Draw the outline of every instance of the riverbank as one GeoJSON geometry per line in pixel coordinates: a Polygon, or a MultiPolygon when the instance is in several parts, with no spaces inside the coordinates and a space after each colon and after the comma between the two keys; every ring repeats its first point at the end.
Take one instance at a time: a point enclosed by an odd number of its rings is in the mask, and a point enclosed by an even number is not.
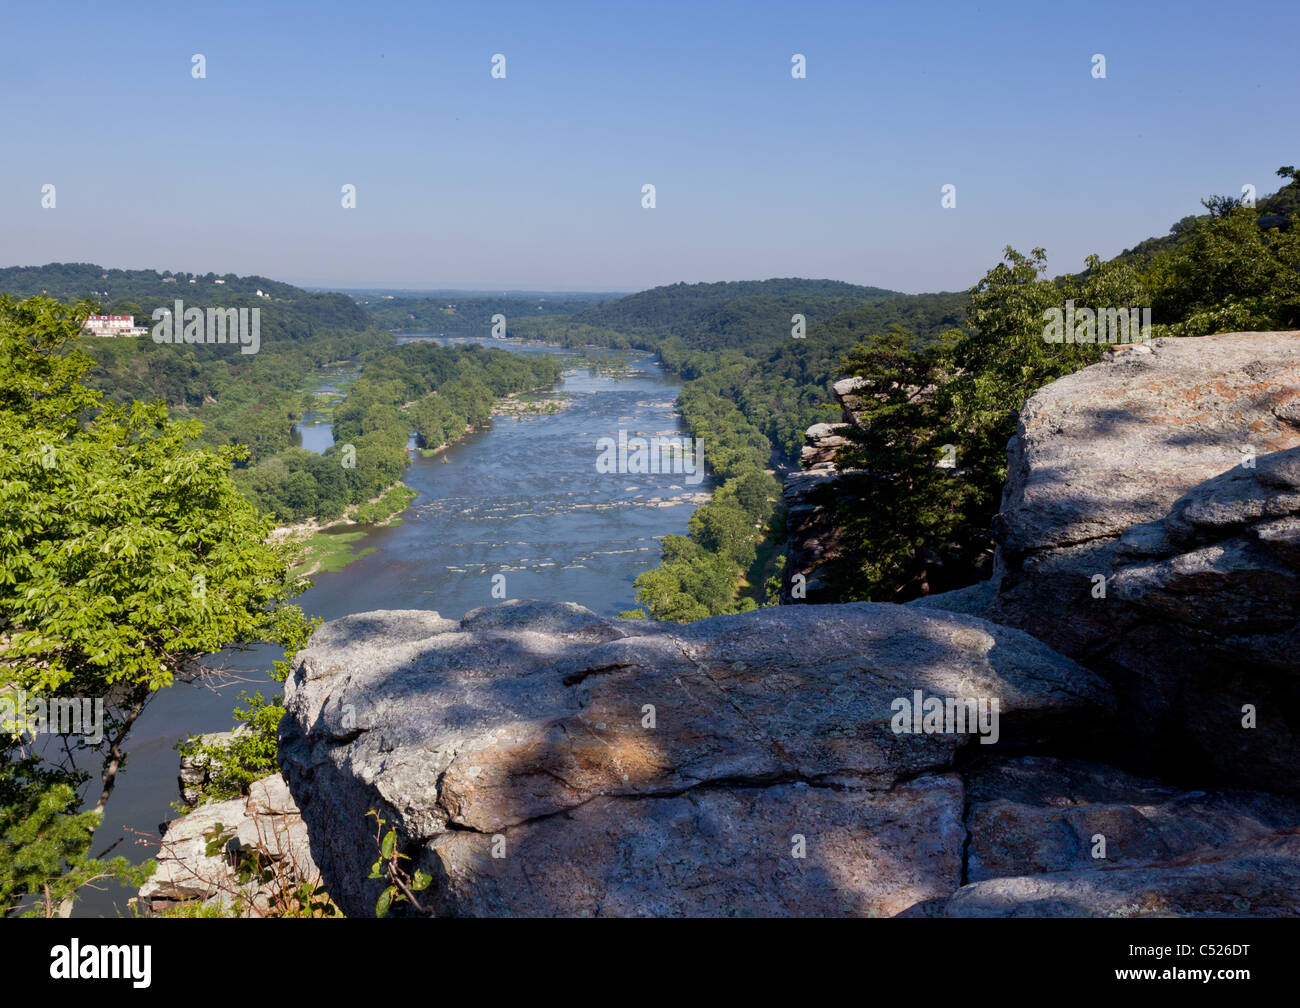
{"type": "Polygon", "coordinates": [[[371,529],[402,524],[400,515],[419,494],[404,483],[398,482],[377,497],[353,506],[340,518],[325,522],[314,519],[272,529],[270,537],[272,541],[289,542],[300,545],[302,575],[308,577],[323,572],[337,572],[350,563],[374,551],[373,547],[353,552],[354,545],[365,538],[371,529]]]}
{"type": "MultiPolygon", "coordinates": [[[[324,522],[312,519],[272,529],[272,540],[296,542],[301,545],[303,575],[309,577],[322,572],[335,572],[374,551],[373,547],[356,550],[356,546],[375,528],[401,524],[400,515],[418,494],[404,483],[398,482],[371,500],[350,507],[342,517],[324,522]]],[[[545,385],[500,397],[493,406],[492,416],[555,415],[571,407],[573,400],[565,398],[543,398],[554,386],[545,385]]],[[[487,429],[489,425],[466,425],[460,437],[432,448],[415,448],[421,458],[435,457],[459,443],[473,433],[487,429]]]]}

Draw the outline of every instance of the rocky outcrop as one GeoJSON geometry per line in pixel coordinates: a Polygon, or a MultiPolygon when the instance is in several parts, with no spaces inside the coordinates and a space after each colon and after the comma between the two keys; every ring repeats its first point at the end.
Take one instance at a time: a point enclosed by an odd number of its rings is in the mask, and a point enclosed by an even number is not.
{"type": "Polygon", "coordinates": [[[1300,913],[1300,835],[1280,835],[1230,856],[1208,859],[1204,862],[1106,871],[1082,871],[996,879],[964,887],[952,899],[929,912],[952,917],[1220,917],[1224,916],[1293,918],[1300,913]]]}
{"type": "MultiPolygon", "coordinates": [[[[861,378],[847,378],[835,383],[832,390],[841,410],[842,422],[815,424],[806,431],[800,471],[789,473],[783,483],[786,547],[780,604],[845,602],[854,598],[858,561],[853,543],[844,530],[855,516],[876,505],[883,476],[861,469],[841,469],[836,461],[840,449],[851,442],[854,428],[862,430],[867,422],[863,400],[873,395],[885,401],[884,393],[871,391],[861,378]]],[[[992,569],[993,543],[989,530],[965,530],[957,541],[923,553],[925,568],[911,592],[938,593],[987,579],[992,569]]],[[[909,397],[930,398],[937,390],[933,387],[908,386],[909,397]]],[[[937,466],[951,469],[951,463],[941,460],[937,466]]],[[[953,476],[963,478],[965,471],[955,470],[953,476]]]]}
{"type": "Polygon", "coordinates": [[[841,409],[841,422],[815,424],[806,431],[800,459],[801,470],[789,473],[783,481],[783,502],[786,514],[786,547],[781,604],[796,602],[822,603],[839,601],[828,573],[843,553],[843,517],[862,502],[862,474],[851,470],[848,479],[838,469],[835,461],[840,448],[849,443],[848,431],[860,424],[861,380],[849,378],[836,382],[832,390],[841,409]]]}
{"type": "Polygon", "coordinates": [[[966,877],[971,883],[997,878],[1084,870],[1176,865],[1217,860],[1300,828],[1300,801],[1258,792],[1223,790],[1185,791],[1111,767],[1085,761],[1031,756],[999,761],[970,775],[967,824],[971,835],[966,877]]]}
{"type": "Polygon", "coordinates": [[[139,900],[147,912],[155,913],[185,904],[198,904],[245,916],[267,916],[284,912],[298,885],[319,886],[321,876],[312,857],[307,829],[281,775],[274,774],[252,783],[247,796],[200,806],[167,824],[157,857],[158,869],[139,891],[139,900]],[[227,838],[210,849],[211,837],[227,838]],[[248,869],[242,878],[240,868],[248,869]]]}
{"type": "Polygon", "coordinates": [[[427,612],[377,612],[326,623],[297,657],[288,683],[281,757],[331,893],[347,913],[371,914],[376,894],[366,879],[376,849],[366,813],[374,808],[397,828],[404,851],[434,877],[430,900],[435,913],[450,915],[662,914],[887,915],[953,894],[962,880],[964,787],[958,772],[968,755],[994,744],[1003,752],[1077,743],[1108,722],[1109,696],[1099,679],[1025,634],[968,617],[874,604],[774,608],[682,626],[602,618],[574,604],[508,603],[452,622],[427,612]],[[991,720],[943,723],[943,699],[982,701],[991,720]],[[897,704],[940,697],[938,732],[898,714],[897,704]]]}
{"type": "Polygon", "coordinates": [[[178,780],[183,804],[192,808],[198,804],[205,788],[211,782],[214,772],[220,768],[222,750],[227,750],[236,738],[250,731],[247,725],[240,724],[230,731],[204,734],[197,737],[197,748],[191,753],[182,753],[178,780]]]}
{"type": "Polygon", "coordinates": [[[1300,630],[1300,582],[1296,566],[1300,496],[1300,333],[1263,333],[1155,341],[1112,351],[1104,361],[1041,389],[1026,404],[1009,451],[1010,469],[1000,516],[996,596],[989,611],[992,619],[1027,630],[1111,680],[1120,697],[1120,711],[1135,751],[1144,751],[1150,769],[1182,779],[1300,793],[1300,630]]]}
{"type": "Polygon", "coordinates": [[[832,473],[836,470],[835,462],[836,456],[840,448],[850,443],[844,432],[850,425],[846,423],[820,423],[809,427],[805,433],[805,444],[801,450],[800,467],[807,472],[821,472],[832,473]]]}
{"type": "Polygon", "coordinates": [[[857,480],[847,480],[843,474],[824,469],[820,471],[789,473],[783,483],[783,501],[786,517],[786,548],[781,600],[782,604],[803,603],[818,604],[839,601],[834,569],[846,551],[844,540],[844,518],[854,508],[862,505],[863,489],[854,484],[863,477],[856,473],[857,480]]]}

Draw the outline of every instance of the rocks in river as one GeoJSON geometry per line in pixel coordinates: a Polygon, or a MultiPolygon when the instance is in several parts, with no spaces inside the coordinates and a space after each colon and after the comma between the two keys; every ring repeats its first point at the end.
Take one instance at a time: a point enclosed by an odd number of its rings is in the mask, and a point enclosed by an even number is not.
{"type": "Polygon", "coordinates": [[[682,626],[603,618],[572,604],[518,603],[476,611],[457,624],[424,612],[379,612],[326,623],[297,658],[287,686],[282,765],[311,831],[314,853],[334,897],[348,913],[370,913],[376,895],[365,877],[376,852],[365,814],[374,807],[397,827],[403,846],[435,879],[430,900],[441,914],[891,914],[954,890],[960,879],[962,786],[953,772],[976,735],[956,732],[898,733],[891,722],[900,697],[997,698],[999,748],[1010,750],[1068,736],[1081,739],[1109,706],[1101,680],[1026,635],[968,617],[874,604],[774,608],[682,626]]]}

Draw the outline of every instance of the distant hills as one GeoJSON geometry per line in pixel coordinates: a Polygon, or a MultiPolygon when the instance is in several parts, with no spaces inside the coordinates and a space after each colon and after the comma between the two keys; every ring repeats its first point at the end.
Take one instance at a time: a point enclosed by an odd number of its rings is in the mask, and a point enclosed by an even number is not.
{"type": "Polygon", "coordinates": [[[0,269],[0,292],[18,298],[47,294],[63,302],[85,299],[97,304],[105,313],[136,315],[138,323],[148,326],[154,308],[170,307],[177,298],[194,307],[262,307],[263,324],[270,332],[294,339],[308,338],[320,329],[364,331],[373,325],[368,315],[352,298],[340,293],[312,292],[265,277],[114,269],[87,263],[52,263],[36,267],[12,267],[0,269]]]}
{"type": "Polygon", "coordinates": [[[477,292],[466,293],[446,292],[424,293],[417,297],[401,296],[389,293],[353,292],[351,296],[367,313],[377,327],[396,332],[415,332],[460,337],[490,335],[494,315],[504,315],[509,325],[520,319],[548,316],[569,316],[583,311],[602,300],[621,296],[608,294],[522,293],[494,295],[477,292]]]}
{"type": "Polygon", "coordinates": [[[576,312],[571,321],[578,325],[612,329],[635,338],[655,340],[675,337],[688,346],[706,346],[710,349],[747,346],[757,341],[791,338],[792,315],[803,315],[808,325],[871,302],[907,296],[887,289],[819,279],[779,278],[770,280],[691,284],[681,283],[657,287],[576,312]]]}

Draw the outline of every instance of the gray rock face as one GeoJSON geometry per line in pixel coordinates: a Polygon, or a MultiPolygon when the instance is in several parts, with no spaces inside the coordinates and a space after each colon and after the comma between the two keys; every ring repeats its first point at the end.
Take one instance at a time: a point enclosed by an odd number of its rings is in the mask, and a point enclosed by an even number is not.
{"type": "Polygon", "coordinates": [[[843,515],[850,509],[861,505],[862,494],[861,475],[857,470],[840,471],[835,462],[841,447],[849,443],[847,433],[860,424],[859,413],[862,407],[862,382],[854,377],[835,382],[833,392],[841,410],[841,423],[817,423],[807,429],[800,457],[801,471],[789,473],[784,479],[782,491],[786,514],[786,550],[781,599],[782,604],[800,603],[821,604],[838,601],[824,572],[841,556],[843,515]]]}
{"type": "Polygon", "coordinates": [[[817,471],[832,472],[836,469],[835,459],[839,449],[850,442],[842,432],[850,426],[844,423],[834,424],[821,423],[811,426],[805,433],[805,444],[801,450],[800,465],[806,471],[817,471]]]}
{"type": "Polygon", "coordinates": [[[188,901],[223,907],[226,912],[241,911],[243,916],[268,916],[282,909],[282,896],[299,883],[320,884],[320,873],[312,858],[307,829],[281,775],[276,773],[251,784],[248,796],[200,806],[168,824],[157,856],[158,868],[153,877],[140,888],[139,900],[148,911],[156,912],[188,901]],[[232,866],[228,848],[238,845],[258,852],[261,864],[271,869],[272,881],[240,883],[232,866]],[[220,825],[220,833],[231,838],[216,856],[208,856],[206,835],[220,825]]]}
{"type": "Polygon", "coordinates": [[[922,597],[908,601],[904,604],[913,608],[961,613],[988,619],[991,607],[996,594],[997,586],[992,580],[986,580],[968,587],[922,597]]]}
{"type": "Polygon", "coordinates": [[[786,509],[786,562],[783,577],[782,604],[823,604],[835,601],[834,591],[825,573],[843,553],[842,518],[847,509],[860,506],[861,497],[854,478],[862,475],[853,471],[848,474],[823,469],[817,471],[792,473],[786,476],[783,485],[783,499],[786,509]],[[802,584],[795,578],[802,575],[802,584]]]}
{"type": "MultiPolygon", "coordinates": [[[[178,778],[182,800],[188,807],[193,807],[198,803],[204,787],[212,777],[213,771],[218,767],[211,765],[213,761],[209,752],[200,751],[192,755],[182,755],[178,778]]],[[[239,724],[232,731],[212,733],[199,736],[202,746],[226,751],[237,737],[246,734],[249,730],[245,724],[239,724]]],[[[219,754],[216,763],[221,763],[219,754]]]]}
{"type": "Polygon", "coordinates": [[[1236,855],[1202,863],[1179,864],[1165,867],[1073,872],[996,879],[965,886],[937,912],[949,917],[1216,917],[1233,916],[1294,918],[1300,911],[1300,836],[1276,836],[1236,855]]]}
{"type": "Polygon", "coordinates": [[[1009,451],[1010,470],[999,517],[998,590],[989,618],[1028,630],[1057,650],[1104,674],[1115,686],[1128,747],[1176,779],[1300,793],[1300,630],[1300,582],[1295,571],[1300,521],[1300,333],[1261,333],[1169,340],[1117,349],[1104,361],[1041,389],[1026,404],[1009,451]]]}
{"type": "Polygon", "coordinates": [[[908,908],[901,916],[997,917],[1292,916],[1300,912],[1300,802],[1264,793],[1226,790],[1184,791],[1107,766],[1073,759],[1028,756],[990,760],[967,771],[967,883],[949,898],[931,899],[908,908]]]}
{"type": "Polygon", "coordinates": [[[576,605],[510,603],[471,613],[459,624],[422,612],[379,612],[326,623],[298,656],[288,683],[280,761],[312,834],[313,852],[334,897],[348,914],[371,914],[377,892],[365,880],[376,851],[367,812],[374,807],[396,827],[405,850],[436,877],[430,900],[439,914],[885,914],[951,892],[960,880],[962,787],[952,771],[962,751],[991,748],[969,732],[895,733],[895,702],[915,697],[998,700],[998,750],[1029,746],[1104,720],[1110,697],[1099,679],[1027,635],[966,616],[871,604],[774,608],[682,626],[602,618],[576,605]]]}
{"type": "Polygon", "coordinates": [[[433,875],[438,913],[492,916],[568,914],[582,916],[892,916],[915,903],[948,895],[960,880],[963,831],[960,819],[962,786],[957,776],[927,774],[887,792],[835,789],[798,783],[759,787],[703,786],[672,796],[635,799],[600,797],[563,813],[504,828],[495,838],[477,831],[448,832],[429,845],[422,865],[433,875]],[[802,840],[804,857],[794,856],[802,840]]]}
{"type": "Polygon", "coordinates": [[[1077,760],[1022,756],[973,774],[968,789],[970,839],[966,879],[975,883],[998,877],[1177,864],[1222,859],[1224,852],[1244,849],[1300,827],[1300,802],[1265,793],[1227,790],[1183,791],[1115,768],[1077,760]]]}
{"type": "MultiPolygon", "coordinates": [[[[860,559],[855,553],[858,548],[843,531],[865,509],[876,507],[885,475],[860,469],[841,469],[836,460],[841,448],[850,443],[854,431],[868,430],[871,420],[863,407],[873,396],[886,403],[889,397],[860,378],[844,378],[833,385],[833,393],[841,409],[842,423],[817,423],[807,429],[800,457],[801,471],[787,474],[782,488],[786,511],[786,549],[780,604],[824,604],[845,602],[855,594],[850,586],[860,559]]],[[[977,579],[987,579],[992,567],[993,543],[986,533],[969,533],[961,543],[951,543],[939,550],[925,549],[926,570],[916,591],[952,594],[947,589],[961,587],[977,579]]],[[[906,386],[909,397],[932,399],[937,387],[906,386]]],[[[964,477],[966,470],[954,470],[955,478],[964,477]]],[[[952,611],[973,612],[963,606],[952,611]]]]}

